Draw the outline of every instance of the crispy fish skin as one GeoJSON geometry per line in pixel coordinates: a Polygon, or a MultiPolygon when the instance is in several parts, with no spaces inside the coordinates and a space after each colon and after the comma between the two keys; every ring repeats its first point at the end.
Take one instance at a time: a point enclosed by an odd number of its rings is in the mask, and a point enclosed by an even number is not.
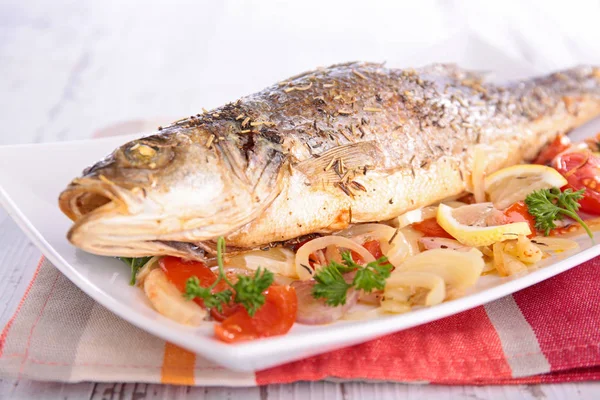
{"type": "Polygon", "coordinates": [[[417,70],[398,70],[371,63],[347,63],[307,72],[215,110],[178,121],[156,134],[126,144],[76,178],[59,197],[60,207],[75,223],[67,236],[74,245],[96,254],[127,256],[166,254],[195,258],[211,248],[212,239],[224,234],[230,247],[251,248],[316,232],[330,232],[354,223],[383,220],[470,190],[475,154],[484,155],[486,173],[535,157],[542,147],[559,133],[565,133],[600,114],[600,68],[579,67],[540,78],[503,85],[484,82],[481,76],[452,65],[434,65],[417,70]]]}

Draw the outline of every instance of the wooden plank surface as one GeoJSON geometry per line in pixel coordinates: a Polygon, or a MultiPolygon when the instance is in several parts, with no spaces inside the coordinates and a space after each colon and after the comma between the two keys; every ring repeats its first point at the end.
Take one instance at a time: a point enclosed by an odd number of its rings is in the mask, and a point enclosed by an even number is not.
{"type": "MultiPolygon", "coordinates": [[[[0,145],[88,138],[95,130],[123,121],[192,114],[257,90],[277,80],[315,66],[353,59],[399,61],[402,55],[439,42],[466,27],[511,55],[528,61],[543,71],[580,63],[600,63],[600,49],[596,18],[600,13],[600,2],[579,2],[577,7],[538,1],[524,2],[379,2],[376,7],[365,2],[189,1],[155,2],[141,1],[4,0],[0,5],[0,122],[0,145]]],[[[315,382],[242,389],[187,387],[142,384],[96,383],[69,384],[1,379],[0,398],[35,399],[240,399],[399,399],[422,398],[451,399],[600,399],[599,383],[470,387],[392,384],[315,382]]],[[[0,324],[5,324],[17,307],[41,254],[0,208],[0,324]]]]}

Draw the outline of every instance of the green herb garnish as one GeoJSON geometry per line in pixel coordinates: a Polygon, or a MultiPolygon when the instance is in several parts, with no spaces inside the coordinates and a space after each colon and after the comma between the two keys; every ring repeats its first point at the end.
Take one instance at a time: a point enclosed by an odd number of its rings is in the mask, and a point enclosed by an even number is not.
{"type": "Polygon", "coordinates": [[[130,284],[131,286],[135,285],[136,281],[136,276],[140,268],[142,268],[152,257],[129,258],[123,257],[116,257],[131,267],[131,273],[130,284]]]}
{"type": "Polygon", "coordinates": [[[325,303],[330,306],[337,306],[345,304],[348,289],[353,288],[367,292],[384,289],[386,280],[391,274],[392,266],[387,263],[387,257],[382,257],[375,261],[371,262],[364,266],[359,265],[353,260],[350,252],[346,251],[341,254],[343,261],[343,265],[336,262],[332,261],[326,266],[318,271],[314,276],[316,283],[312,290],[313,297],[325,299],[325,303]],[[342,274],[346,273],[356,271],[352,283],[347,283],[342,274]]]}
{"type": "Polygon", "coordinates": [[[529,213],[535,218],[535,225],[536,229],[543,231],[547,237],[551,230],[556,228],[554,221],[562,219],[567,216],[577,221],[586,231],[589,236],[593,241],[593,235],[587,224],[581,219],[577,213],[580,206],[579,202],[583,197],[584,189],[574,192],[570,188],[562,192],[558,188],[542,189],[533,192],[526,197],[525,202],[528,208],[529,213]]]}
{"type": "Polygon", "coordinates": [[[189,300],[193,299],[197,297],[203,299],[204,303],[207,308],[215,308],[222,313],[222,305],[230,303],[233,299],[234,303],[241,304],[247,311],[250,316],[254,316],[255,312],[265,303],[265,297],[262,293],[274,282],[274,277],[273,273],[266,269],[258,267],[253,276],[237,276],[237,281],[234,285],[227,277],[224,270],[223,255],[225,251],[225,241],[223,237],[219,237],[217,241],[217,255],[218,273],[216,281],[209,287],[202,287],[197,277],[192,277],[187,280],[186,284],[186,288],[184,296],[189,300]],[[227,289],[213,294],[212,291],[221,281],[225,282],[231,289],[227,289]]]}

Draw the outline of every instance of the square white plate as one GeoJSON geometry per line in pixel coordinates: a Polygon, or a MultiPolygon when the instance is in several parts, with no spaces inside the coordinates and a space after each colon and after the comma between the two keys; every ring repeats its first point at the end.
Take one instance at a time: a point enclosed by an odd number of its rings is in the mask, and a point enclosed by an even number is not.
{"type": "Polygon", "coordinates": [[[97,160],[125,141],[134,138],[122,136],[104,139],[34,145],[23,145],[0,147],[0,201],[7,211],[53,264],[81,289],[101,304],[131,323],[166,340],[177,344],[236,371],[260,369],[357,343],[448,316],[502,297],[556,275],[600,254],[600,245],[593,246],[588,237],[579,238],[581,249],[562,254],[560,258],[547,259],[543,267],[520,277],[508,278],[484,276],[467,296],[433,307],[399,315],[364,321],[343,321],[328,325],[318,326],[295,325],[288,335],[233,345],[222,343],[212,338],[212,323],[208,322],[200,328],[191,328],[170,321],[153,310],[139,288],[129,286],[129,268],[117,259],[92,255],[76,249],[66,240],[65,235],[71,223],[58,209],[57,197],[66,184],[93,160],[97,160]]]}
{"type": "MultiPolygon", "coordinates": [[[[0,147],[0,202],[12,217],[54,265],[82,290],[114,313],[140,328],[234,370],[248,371],[265,368],[358,343],[458,313],[510,294],[560,273],[600,254],[600,245],[595,245],[585,236],[579,240],[581,248],[547,260],[542,268],[534,270],[523,276],[508,278],[486,276],[464,297],[433,307],[404,314],[363,321],[344,321],[322,326],[295,325],[288,335],[232,345],[220,342],[212,338],[212,323],[207,323],[200,328],[191,328],[170,321],[153,310],[140,289],[129,286],[129,268],[116,259],[92,255],[78,250],[68,243],[65,236],[71,222],[58,210],[57,199],[62,189],[86,167],[136,135],[83,141],[0,147]]],[[[462,61],[470,67],[479,67],[501,71],[496,78],[511,78],[534,73],[528,66],[511,61],[509,57],[478,41],[455,40],[459,47],[444,44],[435,49],[428,50],[429,56],[411,56],[417,66],[436,53],[445,61],[462,61]]],[[[600,119],[579,129],[572,137],[581,138],[600,131],[600,119]]]]}

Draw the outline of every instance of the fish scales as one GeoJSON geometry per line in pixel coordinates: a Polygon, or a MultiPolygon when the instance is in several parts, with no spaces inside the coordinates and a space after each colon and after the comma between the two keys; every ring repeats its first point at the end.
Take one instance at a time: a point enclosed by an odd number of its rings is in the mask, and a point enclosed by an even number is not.
{"type": "Polygon", "coordinates": [[[198,258],[198,249],[212,249],[214,239],[223,234],[233,248],[254,248],[308,234],[332,232],[354,223],[384,220],[472,189],[471,175],[476,147],[486,153],[485,169],[488,174],[504,166],[532,159],[547,142],[600,114],[600,69],[591,67],[579,67],[542,77],[502,85],[486,82],[480,74],[451,65],[438,64],[415,70],[390,69],[374,63],[347,63],[307,72],[224,106],[180,120],[152,135],[126,144],[76,178],[59,197],[60,208],[75,222],[68,236],[75,245],[97,254],[128,256],[164,254],[198,258]],[[174,246],[174,242],[190,244],[174,246]]]}

